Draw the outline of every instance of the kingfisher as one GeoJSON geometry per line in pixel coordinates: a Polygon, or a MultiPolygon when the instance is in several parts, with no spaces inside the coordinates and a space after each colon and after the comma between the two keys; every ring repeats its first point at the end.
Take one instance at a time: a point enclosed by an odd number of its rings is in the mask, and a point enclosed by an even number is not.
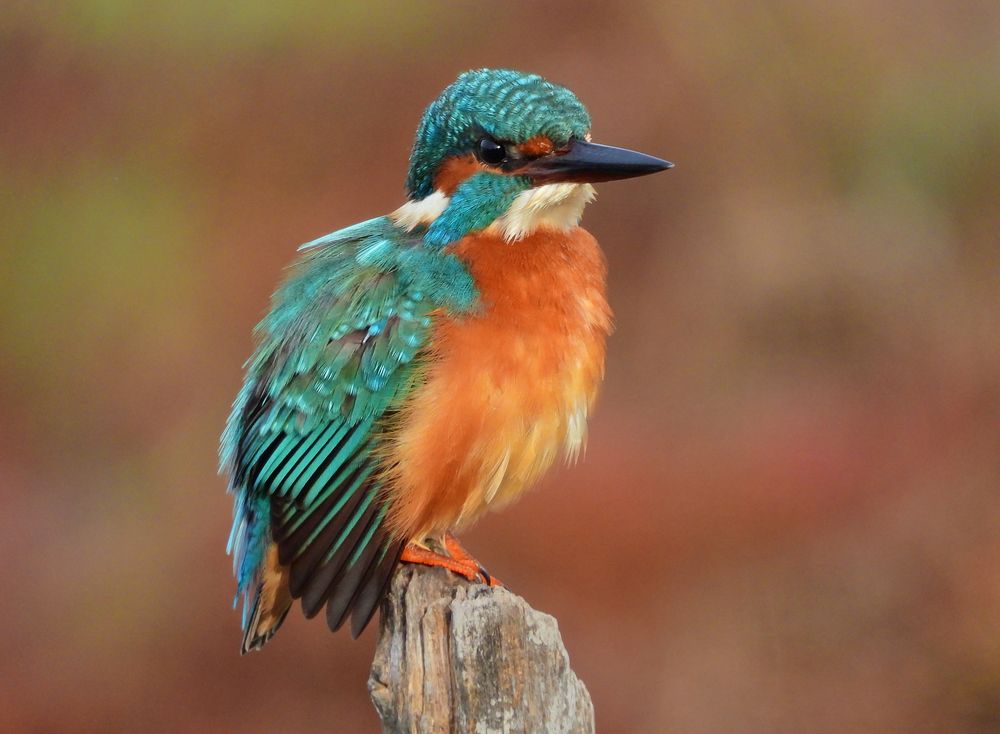
{"type": "Polygon", "coordinates": [[[442,567],[476,583],[498,584],[453,536],[485,513],[513,502],[560,457],[575,461],[585,442],[587,421],[603,376],[606,340],[612,328],[603,253],[594,237],[578,225],[584,208],[595,197],[593,183],[646,175],[673,167],[670,162],[631,150],[592,143],[590,114],[572,92],[539,76],[511,70],[481,69],[464,72],[424,110],[410,155],[406,202],[393,212],[308,241],[255,331],[256,345],[221,439],[220,464],[234,498],[234,520],[228,544],[242,608],[242,653],[261,648],[276,632],[296,599],[308,619],[323,611],[334,632],[350,618],[354,638],[368,625],[401,561],[442,567]]]}

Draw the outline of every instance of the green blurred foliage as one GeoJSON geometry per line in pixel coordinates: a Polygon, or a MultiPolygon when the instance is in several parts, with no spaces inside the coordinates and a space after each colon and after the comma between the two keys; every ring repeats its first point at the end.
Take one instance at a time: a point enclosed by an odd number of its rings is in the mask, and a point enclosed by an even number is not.
{"type": "Polygon", "coordinates": [[[334,39],[340,48],[371,43],[371,28],[380,28],[383,42],[401,43],[416,41],[433,21],[435,14],[426,12],[419,4],[346,0],[335,2],[310,1],[297,3],[294,8],[277,3],[256,1],[204,3],[193,0],[180,0],[169,3],[144,3],[133,0],[70,0],[60,3],[24,3],[14,7],[14,18],[21,23],[44,25],[47,31],[59,38],[82,47],[137,48],[162,45],[176,52],[208,55],[242,53],[252,54],[283,48],[324,48],[334,39]]]}

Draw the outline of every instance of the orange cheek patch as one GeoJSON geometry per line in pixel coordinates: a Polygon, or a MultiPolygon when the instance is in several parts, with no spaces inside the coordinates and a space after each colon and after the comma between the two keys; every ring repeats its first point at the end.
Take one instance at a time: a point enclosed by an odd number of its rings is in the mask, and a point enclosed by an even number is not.
{"type": "Polygon", "coordinates": [[[552,153],[555,149],[553,142],[546,136],[539,135],[517,146],[521,153],[528,157],[536,157],[552,153]]]}
{"type": "Polygon", "coordinates": [[[472,154],[464,156],[459,156],[446,159],[439,167],[433,179],[434,187],[450,197],[460,184],[474,174],[487,169],[480,164],[472,154]]]}
{"type": "MultiPolygon", "coordinates": [[[[448,196],[452,195],[461,183],[476,173],[483,171],[495,173],[505,173],[500,170],[486,166],[479,162],[473,154],[461,156],[456,156],[443,160],[433,178],[434,187],[448,196]]],[[[548,137],[539,135],[517,146],[521,154],[527,158],[534,158],[550,154],[556,149],[555,145],[548,137]]]]}

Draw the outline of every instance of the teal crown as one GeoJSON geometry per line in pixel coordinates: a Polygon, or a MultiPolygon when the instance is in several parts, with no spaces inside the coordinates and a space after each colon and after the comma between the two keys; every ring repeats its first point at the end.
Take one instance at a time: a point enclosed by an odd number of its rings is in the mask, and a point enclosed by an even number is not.
{"type": "Polygon", "coordinates": [[[539,76],[511,70],[480,69],[463,73],[427,108],[420,122],[411,154],[407,188],[410,199],[421,199],[433,192],[433,177],[440,163],[448,157],[469,153],[478,139],[485,134],[501,141],[519,143],[540,135],[546,136],[558,146],[566,145],[574,137],[582,138],[589,132],[591,124],[587,110],[572,92],[539,76]]]}

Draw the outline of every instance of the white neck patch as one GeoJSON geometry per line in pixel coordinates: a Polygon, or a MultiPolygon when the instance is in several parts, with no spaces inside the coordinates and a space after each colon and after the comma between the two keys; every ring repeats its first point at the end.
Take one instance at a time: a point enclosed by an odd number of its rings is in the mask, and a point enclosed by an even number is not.
{"type": "MultiPolygon", "coordinates": [[[[596,193],[592,185],[584,183],[557,183],[544,185],[521,192],[515,199],[507,211],[490,224],[486,231],[499,234],[508,242],[515,242],[542,228],[566,230],[576,226],[581,219],[585,206],[595,198],[596,193]]],[[[395,224],[406,231],[411,231],[419,225],[429,225],[441,215],[448,206],[450,198],[441,191],[437,190],[423,199],[407,202],[389,215],[395,224]]]]}
{"type": "Polygon", "coordinates": [[[443,213],[449,202],[449,197],[440,190],[436,190],[431,194],[421,200],[408,201],[388,216],[399,227],[408,232],[420,225],[429,225],[443,213]]]}

